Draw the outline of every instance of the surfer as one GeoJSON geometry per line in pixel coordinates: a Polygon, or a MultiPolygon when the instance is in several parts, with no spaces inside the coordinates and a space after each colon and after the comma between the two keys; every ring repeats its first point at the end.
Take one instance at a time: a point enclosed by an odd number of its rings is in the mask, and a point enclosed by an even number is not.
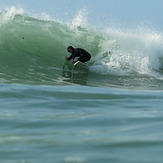
{"type": "Polygon", "coordinates": [[[91,59],[91,55],[85,50],[80,48],[74,48],[71,46],[70,45],[67,49],[68,52],[72,54],[71,55],[70,57],[66,57],[66,60],[70,61],[72,59],[71,63],[73,64],[75,62],[79,61],[83,63],[84,63],[90,60],[91,59]]]}

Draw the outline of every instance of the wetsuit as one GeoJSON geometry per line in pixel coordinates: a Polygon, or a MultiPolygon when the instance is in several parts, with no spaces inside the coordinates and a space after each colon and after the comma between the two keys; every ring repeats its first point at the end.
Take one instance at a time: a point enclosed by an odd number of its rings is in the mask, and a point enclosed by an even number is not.
{"type": "Polygon", "coordinates": [[[79,57],[78,61],[80,61],[84,63],[85,62],[89,61],[91,59],[91,55],[86,51],[85,50],[80,48],[76,48],[75,50],[74,48],[74,51],[68,59],[69,60],[73,59],[73,60],[77,57],[79,57]]]}

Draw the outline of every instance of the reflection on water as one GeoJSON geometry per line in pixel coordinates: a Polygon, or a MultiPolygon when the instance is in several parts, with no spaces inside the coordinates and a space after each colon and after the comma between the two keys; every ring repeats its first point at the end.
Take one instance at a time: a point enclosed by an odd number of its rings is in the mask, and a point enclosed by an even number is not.
{"type": "Polygon", "coordinates": [[[87,80],[89,72],[89,69],[88,68],[78,67],[74,67],[71,63],[66,61],[63,66],[63,70],[62,75],[64,77],[64,81],[73,83],[83,85],[87,85],[87,80]]]}

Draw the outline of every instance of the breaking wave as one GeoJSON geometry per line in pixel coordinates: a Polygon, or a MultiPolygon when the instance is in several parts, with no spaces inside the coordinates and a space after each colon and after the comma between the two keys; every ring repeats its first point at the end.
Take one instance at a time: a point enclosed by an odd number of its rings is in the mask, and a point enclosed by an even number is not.
{"type": "Polygon", "coordinates": [[[90,71],[87,78],[87,85],[96,85],[100,86],[101,81],[103,78],[103,87],[109,83],[117,83],[114,81],[110,82],[110,79],[116,77],[116,79],[132,78],[136,76],[140,81],[142,76],[146,78],[147,77],[162,81],[163,77],[163,34],[153,29],[141,27],[135,27],[135,29],[126,29],[110,27],[105,27],[100,29],[93,27],[88,23],[87,18],[86,11],[80,10],[71,22],[67,22],[57,21],[44,14],[41,15],[41,18],[27,15],[23,9],[18,9],[12,7],[0,13],[0,82],[39,84],[65,84],[65,77],[63,77],[63,66],[65,62],[65,58],[68,54],[66,50],[68,45],[84,48],[92,54],[92,60],[88,63],[90,71]]]}

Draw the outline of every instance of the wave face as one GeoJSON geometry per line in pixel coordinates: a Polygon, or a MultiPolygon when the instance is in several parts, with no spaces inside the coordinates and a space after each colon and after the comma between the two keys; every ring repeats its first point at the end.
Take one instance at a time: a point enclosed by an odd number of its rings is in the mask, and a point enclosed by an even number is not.
{"type": "Polygon", "coordinates": [[[85,23],[83,13],[80,11],[71,23],[60,22],[54,20],[40,19],[28,16],[24,13],[23,9],[17,9],[13,7],[5,11],[0,13],[0,83],[7,83],[36,84],[47,85],[80,84],[98,86],[106,86],[126,88],[153,89],[162,89],[163,69],[163,34],[146,28],[126,29],[119,29],[111,27],[100,29],[95,28],[85,23]],[[88,73],[78,72],[72,72],[69,68],[64,66],[67,53],[67,47],[70,45],[83,48],[92,53],[92,60],[88,63],[90,71],[88,73]]]}

